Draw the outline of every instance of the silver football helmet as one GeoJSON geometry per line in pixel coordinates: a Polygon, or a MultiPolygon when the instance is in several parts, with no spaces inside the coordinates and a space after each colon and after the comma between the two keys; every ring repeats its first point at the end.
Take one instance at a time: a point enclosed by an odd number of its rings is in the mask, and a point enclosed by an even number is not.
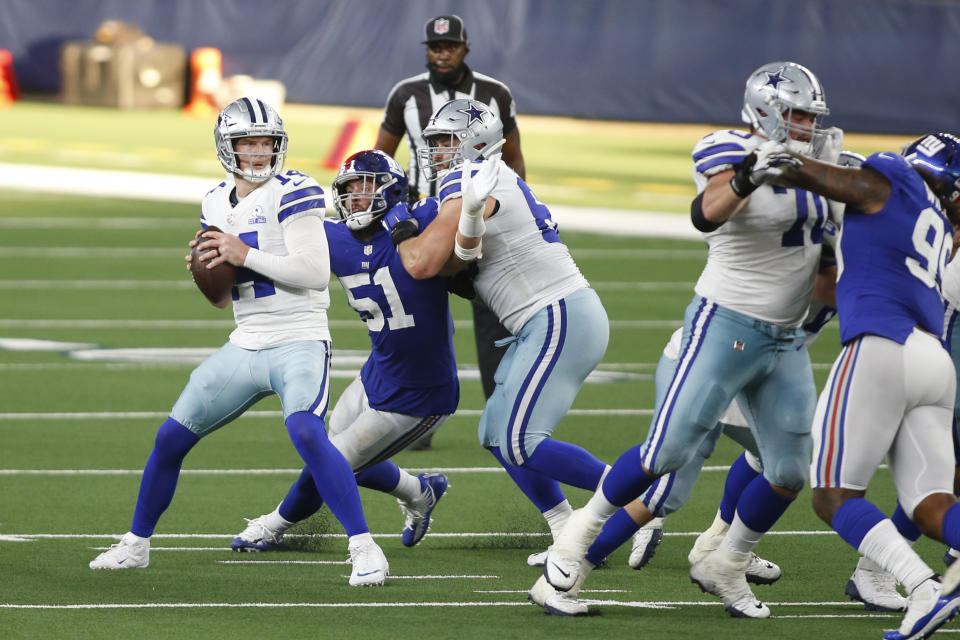
{"type": "Polygon", "coordinates": [[[442,171],[455,167],[465,161],[473,161],[487,156],[484,153],[503,138],[503,125],[501,120],[489,107],[478,101],[469,99],[455,99],[445,104],[432,115],[422,134],[426,144],[425,148],[418,149],[418,166],[429,181],[435,181],[442,171]],[[456,146],[450,136],[456,137],[456,146]]]}
{"type": "Polygon", "coordinates": [[[811,155],[817,136],[821,135],[820,126],[822,118],[829,113],[821,84],[814,74],[803,66],[793,62],[772,62],[762,66],[752,73],[747,79],[742,112],[742,120],[768,139],[784,143],[791,151],[804,155],[811,155]],[[790,121],[793,110],[805,112],[814,115],[813,127],[807,127],[790,121]]]}
{"type": "Polygon", "coordinates": [[[219,114],[214,132],[217,156],[225,170],[230,174],[236,174],[253,183],[261,183],[282,172],[286,159],[288,136],[284,129],[283,120],[271,106],[259,99],[250,97],[236,99],[219,114]],[[241,169],[239,155],[235,149],[235,140],[247,137],[269,137],[274,139],[271,162],[265,169],[256,171],[251,167],[241,169]]]}

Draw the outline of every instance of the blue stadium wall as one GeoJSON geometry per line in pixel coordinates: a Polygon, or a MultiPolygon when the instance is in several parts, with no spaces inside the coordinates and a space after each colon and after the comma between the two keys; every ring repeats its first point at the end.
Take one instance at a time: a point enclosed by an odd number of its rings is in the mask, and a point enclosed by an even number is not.
{"type": "Polygon", "coordinates": [[[769,60],[788,59],[806,64],[821,77],[832,112],[829,122],[849,130],[906,133],[960,129],[960,85],[955,67],[960,61],[960,2],[949,0],[471,0],[274,0],[1,0],[0,5],[0,48],[11,50],[23,91],[56,93],[60,88],[59,49],[64,41],[90,39],[101,21],[110,18],[133,22],[159,42],[177,42],[188,50],[207,45],[223,50],[225,75],[244,74],[283,81],[291,102],[381,107],[395,81],[424,70],[423,25],[427,19],[450,11],[464,17],[472,50],[466,61],[474,68],[510,85],[521,113],[623,120],[681,122],[738,122],[743,82],[750,71],[769,60]]]}

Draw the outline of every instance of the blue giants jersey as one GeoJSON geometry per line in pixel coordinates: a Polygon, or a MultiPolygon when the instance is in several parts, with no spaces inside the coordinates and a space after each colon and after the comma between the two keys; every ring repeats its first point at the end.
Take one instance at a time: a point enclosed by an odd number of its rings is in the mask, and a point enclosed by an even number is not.
{"type": "MultiPolygon", "coordinates": [[[[327,219],[326,226],[332,272],[340,279],[350,305],[366,323],[372,344],[372,353],[362,368],[361,375],[370,406],[376,409],[417,416],[454,413],[458,404],[459,392],[453,338],[454,331],[447,290],[448,279],[443,277],[415,280],[406,271],[387,231],[379,227],[374,237],[367,242],[359,242],[344,224],[327,219]]],[[[411,212],[423,228],[437,216],[437,199],[422,200],[411,212]]]]}
{"type": "Polygon", "coordinates": [[[921,177],[901,156],[888,152],[870,156],[863,165],[882,173],[889,181],[892,189],[883,209],[875,214],[856,213],[848,206],[842,226],[838,262],[837,298],[841,340],[844,344],[862,334],[872,334],[888,338],[902,344],[916,326],[939,337],[943,331],[944,303],[941,293],[941,279],[952,245],[952,231],[940,203],[921,177]]]}

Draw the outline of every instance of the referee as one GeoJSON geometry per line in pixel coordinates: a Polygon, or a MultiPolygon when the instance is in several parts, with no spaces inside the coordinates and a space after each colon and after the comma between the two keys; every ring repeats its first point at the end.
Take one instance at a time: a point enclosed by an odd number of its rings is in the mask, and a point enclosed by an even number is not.
{"type": "MultiPolygon", "coordinates": [[[[410,153],[408,174],[412,201],[422,196],[435,196],[435,184],[428,183],[417,165],[417,150],[425,145],[421,132],[432,114],[448,101],[458,98],[471,98],[487,104],[502,120],[505,143],[502,149],[502,160],[524,179],[525,169],[516,120],[516,108],[511,92],[506,85],[488,76],[473,72],[463,61],[469,51],[466,30],[462,19],[455,15],[443,15],[427,21],[424,28],[424,42],[427,52],[427,72],[401,80],[390,92],[375,148],[394,156],[402,137],[406,134],[410,153]]],[[[494,341],[511,335],[484,304],[474,299],[473,310],[478,363],[485,397],[489,398],[495,389],[494,374],[506,348],[494,346],[494,341]]],[[[430,443],[422,440],[411,448],[430,448],[430,443]]]]}

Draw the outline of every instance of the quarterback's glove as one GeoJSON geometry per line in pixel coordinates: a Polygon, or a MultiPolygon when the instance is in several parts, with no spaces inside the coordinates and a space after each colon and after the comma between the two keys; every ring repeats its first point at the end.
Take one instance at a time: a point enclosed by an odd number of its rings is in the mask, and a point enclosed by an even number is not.
{"type": "Polygon", "coordinates": [[[384,215],[382,222],[383,227],[390,233],[392,241],[395,247],[405,240],[415,236],[419,234],[419,224],[417,220],[410,215],[408,207],[406,203],[400,202],[384,215]]]}
{"type": "Polygon", "coordinates": [[[843,130],[837,127],[831,127],[817,132],[814,136],[812,143],[812,152],[815,159],[833,164],[837,164],[839,160],[843,145],[843,130]]]}
{"type": "Polygon", "coordinates": [[[760,145],[740,162],[734,166],[736,172],[730,182],[731,187],[736,195],[741,198],[745,198],[759,187],[772,181],[783,174],[784,170],[791,167],[797,168],[803,165],[802,160],[790,154],[782,143],[768,140],[760,145]]]}
{"type": "Polygon", "coordinates": [[[463,236],[474,238],[482,236],[485,230],[483,216],[487,199],[490,194],[497,185],[499,173],[500,154],[498,152],[480,163],[479,169],[473,174],[473,164],[469,162],[465,163],[462,168],[461,186],[462,202],[461,215],[458,229],[463,236]]]}

